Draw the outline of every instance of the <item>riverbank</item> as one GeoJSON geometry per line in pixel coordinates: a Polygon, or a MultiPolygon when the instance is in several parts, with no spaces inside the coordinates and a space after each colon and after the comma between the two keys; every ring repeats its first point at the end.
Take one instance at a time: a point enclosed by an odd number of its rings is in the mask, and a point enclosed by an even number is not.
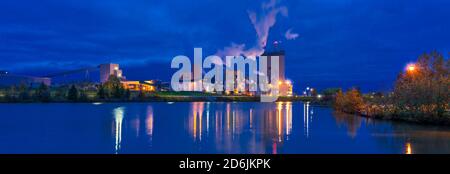
{"type": "Polygon", "coordinates": [[[425,113],[400,111],[394,112],[389,112],[371,113],[367,111],[363,111],[363,112],[359,114],[364,117],[380,119],[384,120],[388,120],[399,121],[415,123],[422,124],[443,125],[450,126],[450,116],[449,112],[446,112],[441,116],[427,114],[425,113]]]}
{"type": "Polygon", "coordinates": [[[397,110],[391,106],[391,107],[372,104],[373,105],[368,105],[364,107],[357,111],[339,110],[335,110],[335,111],[347,114],[357,115],[362,117],[369,118],[384,120],[413,123],[427,125],[439,125],[450,126],[450,114],[448,111],[443,113],[441,116],[424,113],[419,112],[405,111],[401,111],[397,110]]]}
{"type": "MultiPolygon", "coordinates": [[[[254,96],[224,95],[218,95],[201,93],[183,92],[178,93],[172,92],[166,92],[164,93],[156,93],[142,98],[134,97],[131,99],[113,99],[115,98],[107,99],[87,98],[74,101],[63,99],[51,99],[46,101],[34,100],[33,99],[12,101],[0,100],[0,103],[6,104],[11,103],[11,104],[20,103],[28,104],[37,103],[134,103],[157,102],[260,102],[260,97],[254,96]]],[[[354,112],[342,110],[335,110],[335,111],[347,114],[357,115],[361,117],[403,122],[407,122],[419,124],[442,125],[450,126],[450,115],[445,116],[446,119],[439,118],[433,119],[419,119],[426,117],[412,113],[406,114],[394,113],[373,109],[382,107],[378,106],[366,107],[357,112],[354,112]]],[[[292,97],[279,97],[278,102],[309,102],[312,106],[325,107],[332,107],[332,103],[324,100],[319,100],[313,97],[294,96],[292,97]]]]}
{"type": "MultiPolygon", "coordinates": [[[[150,96],[142,97],[135,97],[126,99],[122,98],[117,99],[115,98],[105,99],[91,98],[87,98],[75,100],[62,99],[58,98],[45,100],[46,101],[32,99],[22,100],[0,100],[0,103],[94,103],[98,102],[107,103],[115,103],[122,102],[120,103],[131,102],[259,102],[261,97],[249,96],[227,95],[178,95],[174,94],[170,95],[159,95],[155,94],[150,96]]],[[[296,96],[294,97],[279,97],[277,102],[311,102],[315,100],[311,97],[304,97],[296,96]]]]}

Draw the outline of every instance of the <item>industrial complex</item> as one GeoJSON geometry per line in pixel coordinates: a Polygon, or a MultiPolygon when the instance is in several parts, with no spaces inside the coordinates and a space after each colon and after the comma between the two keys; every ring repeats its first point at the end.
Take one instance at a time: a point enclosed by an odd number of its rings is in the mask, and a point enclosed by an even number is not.
{"type": "MultiPolygon", "coordinates": [[[[0,71],[0,87],[5,87],[23,85],[34,87],[44,84],[48,86],[55,86],[71,84],[81,84],[80,82],[72,81],[65,81],[56,83],[52,83],[53,80],[60,77],[66,77],[72,74],[81,73],[85,73],[85,78],[87,79],[91,71],[99,71],[99,80],[93,82],[90,80],[90,84],[105,84],[111,76],[117,77],[123,86],[123,88],[132,91],[143,91],[147,92],[158,91],[170,91],[171,89],[168,82],[164,83],[158,80],[131,80],[127,79],[119,64],[111,63],[107,63],[105,64],[101,64],[95,67],[85,68],[55,74],[42,77],[37,77],[13,74],[7,71],[0,71]]],[[[277,83],[279,90],[279,96],[293,96],[293,86],[291,81],[287,80],[285,73],[285,52],[283,51],[264,52],[263,56],[267,56],[269,62],[270,62],[272,56],[278,56],[280,61],[279,62],[279,82],[271,82],[271,73],[267,74],[267,78],[272,85],[277,83]]],[[[235,85],[233,91],[226,91],[225,93],[213,92],[216,93],[230,95],[244,95],[251,96],[262,95],[258,92],[251,92],[249,89],[249,84],[258,82],[248,80],[244,72],[233,70],[235,85]],[[245,84],[238,84],[237,81],[238,74],[245,77],[245,84]],[[246,90],[242,91],[237,90],[239,87],[246,90]]],[[[201,82],[197,82],[191,81],[191,84],[184,84],[190,86],[186,89],[192,89],[201,82]]],[[[273,68],[270,63],[268,63],[268,72],[273,68]]]]}

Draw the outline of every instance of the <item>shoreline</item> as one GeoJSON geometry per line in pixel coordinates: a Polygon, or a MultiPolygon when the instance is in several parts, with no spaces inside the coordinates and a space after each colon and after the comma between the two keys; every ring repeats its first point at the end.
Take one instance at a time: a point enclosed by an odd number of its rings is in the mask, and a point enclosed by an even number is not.
{"type": "MultiPolygon", "coordinates": [[[[73,101],[67,100],[55,100],[55,99],[47,101],[32,100],[18,101],[0,101],[0,104],[5,104],[12,103],[10,104],[31,103],[96,103],[100,102],[105,103],[131,103],[154,102],[260,102],[260,97],[240,96],[154,96],[141,99],[90,99],[73,101]]],[[[310,97],[281,97],[275,102],[314,102],[314,100],[310,97]]]]}
{"type": "MultiPolygon", "coordinates": [[[[229,103],[256,103],[260,102],[258,97],[236,96],[221,96],[215,98],[221,98],[218,100],[204,100],[205,97],[191,96],[184,96],[182,97],[179,96],[175,97],[154,97],[143,100],[100,100],[78,101],[50,101],[46,102],[36,101],[5,102],[0,100],[0,104],[58,104],[92,104],[99,103],[106,104],[129,103],[153,103],[176,102],[181,102],[185,103],[194,102],[206,102],[229,103]],[[237,97],[241,97],[246,99],[244,100],[231,100],[237,97]],[[185,100],[180,100],[182,98],[185,100]],[[174,100],[172,99],[177,98],[174,100]]],[[[425,121],[414,120],[403,118],[399,116],[392,116],[388,118],[384,116],[380,115],[372,115],[357,113],[352,113],[334,110],[331,105],[318,103],[311,100],[307,100],[299,98],[291,98],[289,99],[283,98],[275,102],[311,102],[311,106],[326,108],[329,108],[336,112],[359,117],[380,120],[396,122],[401,123],[410,123],[419,125],[444,126],[449,127],[450,123],[441,122],[425,121]]]]}
{"type": "Polygon", "coordinates": [[[450,120],[447,120],[447,122],[440,120],[430,121],[432,120],[417,120],[405,118],[400,115],[392,115],[388,117],[389,116],[377,115],[373,115],[358,113],[352,113],[340,111],[338,111],[332,108],[334,111],[335,112],[343,113],[344,114],[358,116],[358,117],[374,119],[379,120],[389,121],[401,123],[410,123],[419,125],[423,125],[440,126],[450,127],[450,120]]]}

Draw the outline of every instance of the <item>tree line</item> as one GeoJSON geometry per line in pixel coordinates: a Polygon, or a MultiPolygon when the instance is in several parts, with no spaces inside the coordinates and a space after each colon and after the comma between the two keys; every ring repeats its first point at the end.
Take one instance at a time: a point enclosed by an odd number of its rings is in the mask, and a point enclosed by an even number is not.
{"type": "Polygon", "coordinates": [[[110,76],[107,82],[102,84],[96,85],[91,88],[85,87],[90,85],[74,85],[54,87],[52,88],[48,86],[43,83],[36,87],[28,86],[24,83],[17,86],[14,85],[8,88],[3,89],[3,96],[0,96],[0,101],[7,102],[50,102],[54,101],[61,102],[67,101],[68,102],[76,102],[99,101],[105,100],[111,101],[118,100],[122,101],[127,100],[132,100],[145,99],[149,94],[143,91],[138,92],[134,96],[131,91],[127,89],[125,89],[118,78],[114,76],[110,76]]]}
{"type": "Polygon", "coordinates": [[[421,55],[414,64],[408,66],[406,70],[399,73],[394,85],[393,91],[388,93],[375,93],[368,95],[364,95],[356,89],[351,89],[345,92],[340,90],[336,93],[334,101],[334,109],[342,112],[363,114],[364,115],[392,119],[406,120],[411,121],[450,124],[450,116],[449,111],[450,95],[449,91],[450,87],[450,81],[449,77],[450,63],[448,59],[445,59],[443,55],[437,52],[430,53],[421,55]]]}

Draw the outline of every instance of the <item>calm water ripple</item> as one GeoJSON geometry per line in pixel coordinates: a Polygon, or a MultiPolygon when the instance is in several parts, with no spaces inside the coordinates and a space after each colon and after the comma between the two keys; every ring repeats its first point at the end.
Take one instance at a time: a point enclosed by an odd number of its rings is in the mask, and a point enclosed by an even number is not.
{"type": "Polygon", "coordinates": [[[376,120],[349,115],[333,113],[331,109],[312,106],[308,104],[287,102],[277,103],[220,103],[194,102],[192,103],[124,103],[104,104],[100,103],[90,104],[0,104],[0,153],[126,153],[232,153],[255,154],[320,153],[450,153],[450,127],[431,126],[376,120]]]}

